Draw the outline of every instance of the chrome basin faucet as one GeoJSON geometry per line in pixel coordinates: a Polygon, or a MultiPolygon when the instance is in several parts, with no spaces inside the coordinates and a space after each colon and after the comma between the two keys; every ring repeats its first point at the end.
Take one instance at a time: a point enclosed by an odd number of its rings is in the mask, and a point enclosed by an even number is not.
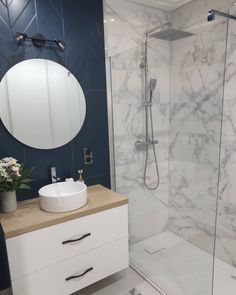
{"type": "Polygon", "coordinates": [[[51,181],[52,183],[56,183],[61,180],[59,179],[61,178],[57,178],[56,171],[56,167],[51,167],[50,172],[51,170],[51,181]]]}

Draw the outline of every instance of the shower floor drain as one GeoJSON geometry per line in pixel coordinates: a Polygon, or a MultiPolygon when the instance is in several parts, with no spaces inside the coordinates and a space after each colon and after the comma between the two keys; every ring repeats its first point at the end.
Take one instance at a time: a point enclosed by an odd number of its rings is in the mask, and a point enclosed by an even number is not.
{"type": "Polygon", "coordinates": [[[149,254],[152,255],[164,250],[165,250],[165,248],[155,249],[150,247],[147,247],[143,249],[149,254]]]}
{"type": "Polygon", "coordinates": [[[130,295],[143,295],[141,293],[134,288],[132,289],[131,289],[127,295],[129,294],[130,295]]]}

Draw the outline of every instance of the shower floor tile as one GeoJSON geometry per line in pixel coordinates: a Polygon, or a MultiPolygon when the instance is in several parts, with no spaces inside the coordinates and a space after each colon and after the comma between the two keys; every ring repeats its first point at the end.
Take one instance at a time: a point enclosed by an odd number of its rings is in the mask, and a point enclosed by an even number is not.
{"type": "Polygon", "coordinates": [[[148,283],[136,272],[133,269],[129,268],[125,270],[107,278],[96,283],[84,289],[73,294],[74,295],[162,295],[158,292],[148,283]]]}
{"type": "MultiPolygon", "coordinates": [[[[211,295],[212,287],[213,256],[170,232],[163,232],[153,237],[135,244],[131,246],[130,253],[130,260],[133,266],[139,270],[155,284],[169,295],[211,295]]],[[[233,267],[216,258],[215,263],[214,295],[224,295],[222,294],[232,295],[236,295],[236,269],[233,267]]]]}

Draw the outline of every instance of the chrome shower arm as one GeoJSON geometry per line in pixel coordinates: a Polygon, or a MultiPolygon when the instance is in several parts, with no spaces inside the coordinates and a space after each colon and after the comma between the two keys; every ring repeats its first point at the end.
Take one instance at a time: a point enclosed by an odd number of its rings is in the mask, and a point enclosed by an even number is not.
{"type": "Polygon", "coordinates": [[[236,20],[236,16],[232,15],[231,14],[222,12],[214,9],[210,9],[208,15],[208,21],[213,21],[215,19],[215,15],[217,15],[231,19],[236,20]]]}

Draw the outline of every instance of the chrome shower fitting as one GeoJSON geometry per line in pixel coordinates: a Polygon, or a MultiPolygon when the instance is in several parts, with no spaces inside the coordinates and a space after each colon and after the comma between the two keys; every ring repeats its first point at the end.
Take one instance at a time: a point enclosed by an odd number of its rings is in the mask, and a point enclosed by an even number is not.
{"type": "Polygon", "coordinates": [[[60,178],[57,177],[56,171],[56,167],[51,167],[50,170],[51,177],[51,181],[52,183],[56,183],[60,181],[60,178]]]}
{"type": "Polygon", "coordinates": [[[208,22],[215,20],[216,15],[222,16],[223,17],[227,17],[225,18],[236,20],[236,16],[232,15],[231,14],[222,12],[214,9],[210,9],[208,12],[208,16],[207,18],[208,22]]]}
{"type": "Polygon", "coordinates": [[[172,22],[171,21],[159,26],[158,26],[146,32],[146,38],[149,37],[163,40],[168,41],[173,41],[188,37],[193,36],[194,34],[189,32],[178,30],[173,28],[172,26],[172,22]]]}
{"type": "Polygon", "coordinates": [[[149,89],[150,91],[154,91],[156,87],[157,79],[150,79],[149,85],[149,89]]]}
{"type": "Polygon", "coordinates": [[[138,140],[138,141],[135,142],[135,145],[137,149],[141,149],[146,148],[146,147],[155,145],[159,144],[159,141],[157,140],[153,140],[155,141],[150,140],[146,142],[138,140]]]}

